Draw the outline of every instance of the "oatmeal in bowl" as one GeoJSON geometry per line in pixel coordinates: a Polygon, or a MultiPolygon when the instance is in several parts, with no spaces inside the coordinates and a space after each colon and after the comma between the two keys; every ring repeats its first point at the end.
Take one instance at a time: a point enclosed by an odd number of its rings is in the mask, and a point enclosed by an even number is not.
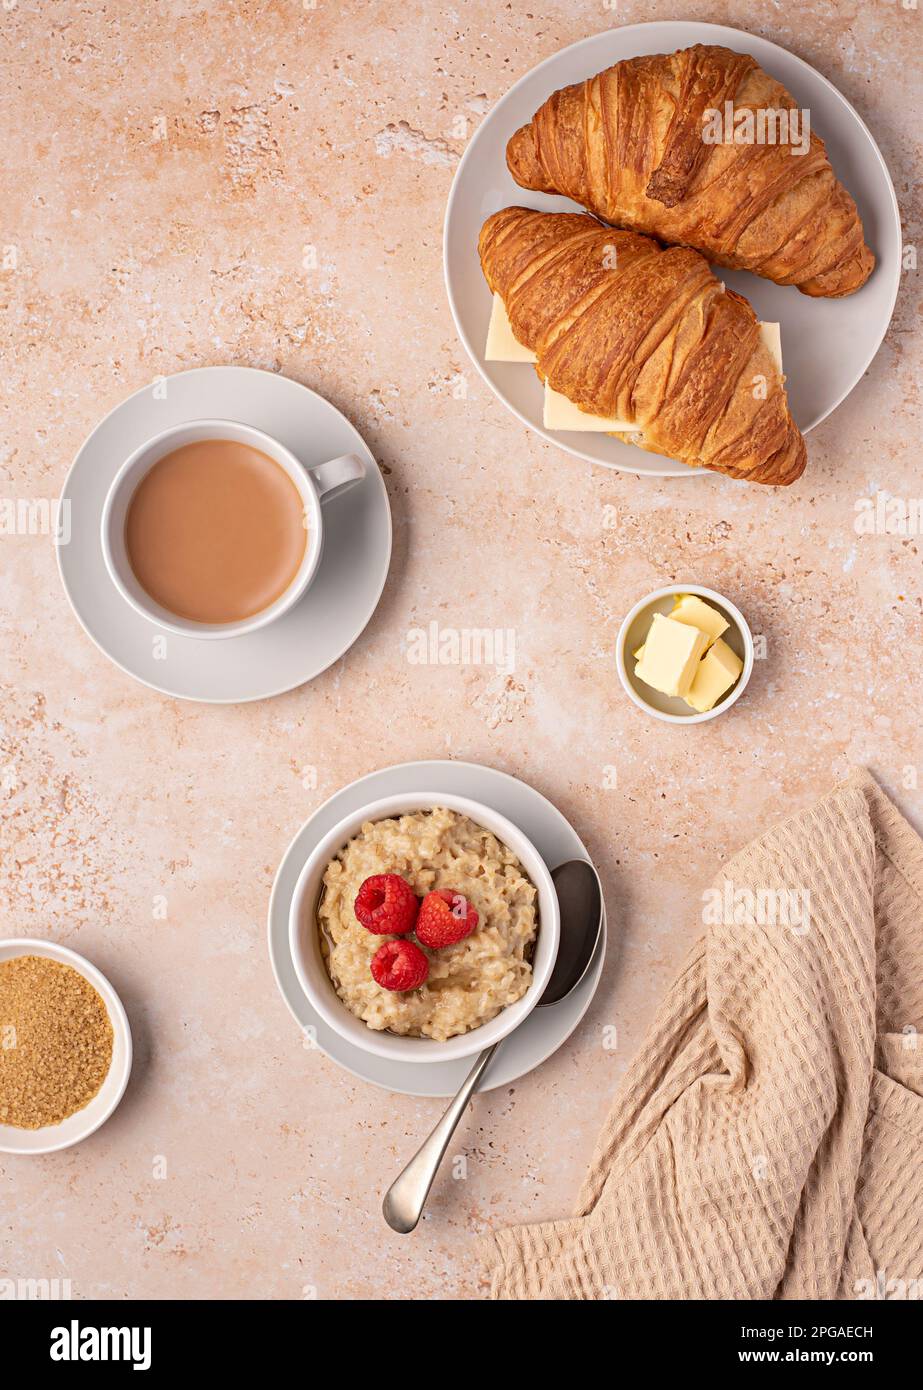
{"type": "Polygon", "coordinates": [[[377,802],[335,827],[313,851],[295,891],[290,927],[296,971],[307,996],[327,1024],[365,1050],[401,1061],[449,1060],[475,1053],[514,1029],[537,1003],[553,967],[559,936],[558,904],[549,871],[533,846],[517,828],[489,808],[462,798],[432,794],[377,802]]]}

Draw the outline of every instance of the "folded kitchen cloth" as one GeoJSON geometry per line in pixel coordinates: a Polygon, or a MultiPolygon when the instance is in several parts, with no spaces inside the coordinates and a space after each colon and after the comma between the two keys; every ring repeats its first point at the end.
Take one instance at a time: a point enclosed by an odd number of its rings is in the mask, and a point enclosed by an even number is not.
{"type": "Polygon", "coordinates": [[[504,1229],[487,1240],[492,1297],[563,1299],[648,1298],[717,1299],[923,1297],[923,842],[865,772],[855,775],[814,807],[785,821],[732,858],[703,900],[706,929],[665,1001],[620,1088],[583,1186],[576,1219],[504,1229]]]}

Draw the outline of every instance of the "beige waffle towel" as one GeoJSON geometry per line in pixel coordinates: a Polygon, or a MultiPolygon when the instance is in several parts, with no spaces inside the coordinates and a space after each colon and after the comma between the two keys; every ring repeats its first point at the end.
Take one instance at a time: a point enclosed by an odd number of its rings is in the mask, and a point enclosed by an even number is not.
{"type": "Polygon", "coordinates": [[[777,826],[733,858],[703,900],[706,931],[669,994],[619,1091],[583,1186],[576,1219],[505,1229],[489,1239],[488,1262],[492,1295],[499,1298],[673,1298],[694,1299],[923,1297],[923,843],[871,779],[862,772],[813,808],[777,826]]]}

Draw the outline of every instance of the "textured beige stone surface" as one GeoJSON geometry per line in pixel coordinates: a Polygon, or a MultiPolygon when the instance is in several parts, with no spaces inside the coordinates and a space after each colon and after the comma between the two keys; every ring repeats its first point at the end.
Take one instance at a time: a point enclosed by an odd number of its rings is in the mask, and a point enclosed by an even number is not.
{"type": "MultiPolygon", "coordinates": [[[[70,1277],[75,1296],[347,1297],[476,1296],[473,1236],[488,1225],[567,1214],[611,1093],[696,929],[701,891],[721,859],[779,814],[807,803],[853,762],[868,764],[911,817],[922,814],[920,537],[856,536],[854,502],[880,487],[904,499],[920,495],[919,275],[907,272],[888,341],[851,399],[809,437],[810,470],[791,492],[752,491],[719,478],[649,481],[583,466],[528,434],[475,376],[454,333],[440,278],[443,205],[461,149],[456,118],[475,123],[515,78],[565,44],[613,24],[677,16],[670,3],[419,4],[158,4],[17,0],[0,12],[6,183],[0,214],[0,244],[17,252],[0,277],[0,497],[55,497],[77,446],[104,412],[158,374],[227,361],[285,372],[324,393],[361,428],[386,473],[397,533],[392,573],[379,612],[354,650],[312,685],[266,704],[235,708],[182,705],[131,682],[90,644],[66,605],[47,538],[4,535],[0,573],[0,905],[4,934],[49,935],[91,956],[121,991],[135,1030],[137,1057],[130,1091],[113,1121],[80,1148],[42,1159],[0,1159],[0,1277],[70,1277]],[[352,778],[392,761],[449,755],[490,763],[530,780],[562,808],[599,858],[614,937],[601,990],[581,1030],[542,1070],[475,1104],[455,1145],[468,1156],[467,1180],[441,1175],[424,1224],[411,1239],[391,1235],[379,1219],[379,1193],[442,1108],[367,1087],[308,1051],[274,988],[263,938],[274,866],[313,807],[352,778]],[[693,731],[653,725],[623,697],[613,669],[612,643],[623,612],[645,590],[679,577],[726,592],[769,644],[735,713],[693,731]],[[434,620],[449,627],[515,627],[519,667],[510,679],[480,668],[408,666],[401,647],[408,628],[434,620]],[[318,270],[302,269],[305,245],[316,247],[318,270]],[[305,789],[301,768],[317,766],[318,787],[305,789]],[[468,376],[467,400],[451,391],[459,371],[468,376]],[[603,1048],[603,1028],[615,1024],[619,1047],[603,1048]]],[[[869,123],[892,170],[909,241],[920,235],[919,12],[891,3],[747,4],[685,4],[681,16],[731,23],[787,45],[834,80],[869,123]]]]}

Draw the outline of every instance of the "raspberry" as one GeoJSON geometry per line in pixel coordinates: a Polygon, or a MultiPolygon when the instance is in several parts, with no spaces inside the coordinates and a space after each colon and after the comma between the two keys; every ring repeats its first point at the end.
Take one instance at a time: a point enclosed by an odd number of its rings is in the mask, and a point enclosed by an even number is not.
{"type": "Polygon", "coordinates": [[[391,991],[404,992],[416,989],[424,983],[429,973],[429,963],[423,951],[415,943],[403,939],[387,941],[380,946],[372,957],[370,967],[373,978],[382,987],[391,991]]]}
{"type": "Polygon", "coordinates": [[[398,874],[382,874],[367,878],[360,887],[354,903],[355,914],[360,923],[372,933],[386,935],[404,935],[413,931],[419,908],[419,902],[410,885],[398,874]]]}
{"type": "Polygon", "coordinates": [[[478,925],[479,915],[463,895],[449,890],[437,890],[426,895],[420,907],[416,925],[416,937],[425,946],[434,949],[454,944],[471,934],[478,925]]]}

